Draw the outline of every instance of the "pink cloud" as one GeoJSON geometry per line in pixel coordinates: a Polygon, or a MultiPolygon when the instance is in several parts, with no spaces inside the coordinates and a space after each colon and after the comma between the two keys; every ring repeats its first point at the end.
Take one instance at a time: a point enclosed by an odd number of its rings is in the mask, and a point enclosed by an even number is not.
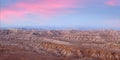
{"type": "Polygon", "coordinates": [[[67,8],[75,8],[79,6],[77,6],[78,2],[79,1],[79,2],[82,0],[42,0],[43,1],[39,0],[35,0],[38,2],[32,2],[34,3],[30,2],[32,3],[28,2],[30,3],[26,2],[19,2],[15,4],[12,4],[14,5],[7,7],[9,8],[3,9],[2,8],[0,12],[1,14],[1,19],[4,20],[9,21],[7,19],[12,16],[15,17],[22,17],[27,14],[33,14],[48,15],[55,15],[61,13],[71,13],[72,11],[67,8]]]}
{"type": "Polygon", "coordinates": [[[107,5],[112,6],[120,6],[120,0],[108,0],[106,3],[107,5]]]}

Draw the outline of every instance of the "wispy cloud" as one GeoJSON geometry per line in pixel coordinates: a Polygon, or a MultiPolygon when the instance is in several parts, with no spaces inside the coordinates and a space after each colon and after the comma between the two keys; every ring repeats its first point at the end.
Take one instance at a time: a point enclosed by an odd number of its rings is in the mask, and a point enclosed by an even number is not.
{"type": "Polygon", "coordinates": [[[1,21],[6,22],[4,23],[8,22],[8,23],[13,21],[15,20],[10,18],[12,17],[19,18],[21,18],[21,20],[25,18],[23,17],[27,15],[27,14],[31,14],[36,15],[34,14],[47,17],[51,16],[49,17],[57,15],[64,13],[72,13],[77,11],[73,8],[78,8],[82,7],[89,8],[91,9],[92,8],[87,5],[91,5],[90,6],[92,5],[92,7],[97,6],[102,6],[98,4],[100,4],[104,5],[104,3],[109,6],[120,6],[120,0],[103,0],[105,1],[101,0],[103,1],[89,0],[15,0],[17,1],[13,4],[10,4],[9,6],[2,8],[1,7],[0,14],[1,21]]]}
{"type": "Polygon", "coordinates": [[[108,0],[106,3],[107,5],[112,6],[120,6],[120,0],[108,0]]]}
{"type": "Polygon", "coordinates": [[[33,3],[32,0],[30,0],[31,2],[29,2],[23,1],[25,2],[21,1],[23,2],[18,2],[18,3],[11,5],[13,6],[9,6],[6,8],[1,10],[1,19],[3,20],[11,16],[18,17],[23,16],[27,14],[33,14],[48,15],[55,15],[61,13],[70,13],[73,11],[68,8],[77,8],[78,6],[77,7],[78,1],[80,2],[80,0],[37,0],[34,2],[33,0],[33,3]]]}

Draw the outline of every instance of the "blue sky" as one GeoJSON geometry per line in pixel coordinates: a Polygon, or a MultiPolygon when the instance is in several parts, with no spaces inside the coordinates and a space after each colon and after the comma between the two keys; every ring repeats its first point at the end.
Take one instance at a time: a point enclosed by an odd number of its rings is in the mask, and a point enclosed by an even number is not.
{"type": "Polygon", "coordinates": [[[0,5],[1,3],[0,10],[0,27],[7,27],[26,26],[45,26],[66,27],[80,27],[102,29],[102,28],[111,29],[120,29],[120,0],[56,0],[58,1],[54,0],[0,0],[0,5]]]}

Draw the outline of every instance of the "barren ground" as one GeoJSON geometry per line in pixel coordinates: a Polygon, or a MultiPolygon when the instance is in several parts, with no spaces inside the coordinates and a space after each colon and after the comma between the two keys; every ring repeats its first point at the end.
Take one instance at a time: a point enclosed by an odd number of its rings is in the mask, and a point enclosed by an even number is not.
{"type": "Polygon", "coordinates": [[[9,29],[6,30],[0,29],[0,60],[120,60],[120,31],[110,30],[93,30],[88,31],[72,30],[27,30],[9,29]]]}

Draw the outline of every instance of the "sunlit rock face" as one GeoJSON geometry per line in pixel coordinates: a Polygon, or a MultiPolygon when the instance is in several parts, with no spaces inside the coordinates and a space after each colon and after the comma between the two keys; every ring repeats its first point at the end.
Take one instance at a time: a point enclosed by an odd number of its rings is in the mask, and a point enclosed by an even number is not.
{"type": "Polygon", "coordinates": [[[120,31],[110,30],[99,30],[89,31],[71,30],[29,30],[11,29],[7,29],[5,30],[1,29],[0,32],[0,60],[41,60],[39,59],[46,60],[120,60],[120,31]]]}

